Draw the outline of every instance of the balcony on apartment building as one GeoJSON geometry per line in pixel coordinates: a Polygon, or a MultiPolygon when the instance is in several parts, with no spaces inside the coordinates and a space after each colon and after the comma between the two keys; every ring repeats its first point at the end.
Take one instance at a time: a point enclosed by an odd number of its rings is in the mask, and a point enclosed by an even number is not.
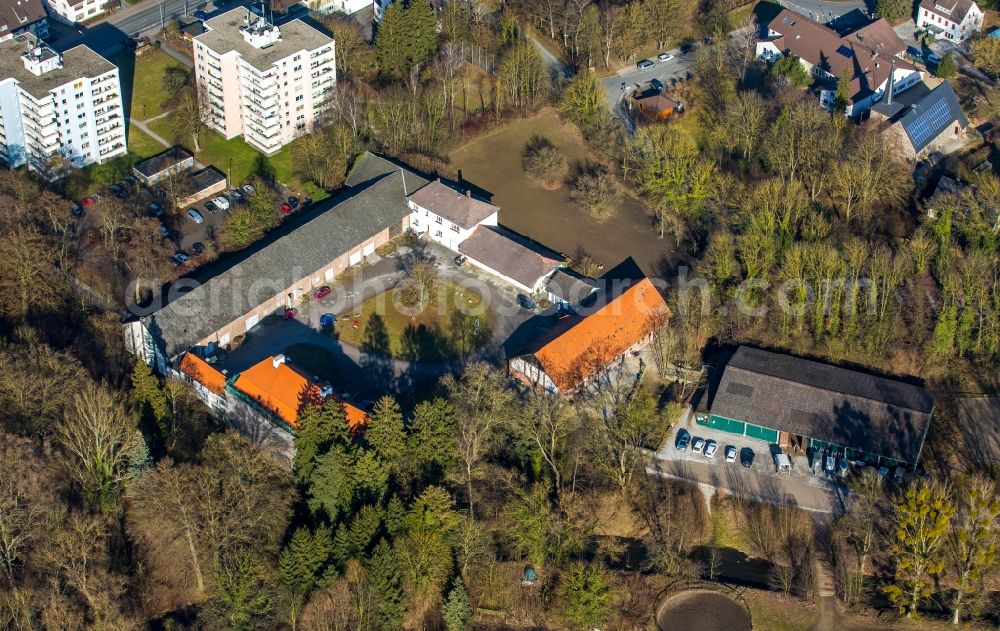
{"type": "Polygon", "coordinates": [[[96,106],[106,103],[117,98],[119,93],[113,92],[106,95],[101,98],[97,99],[93,102],[93,105],[96,106]]]}

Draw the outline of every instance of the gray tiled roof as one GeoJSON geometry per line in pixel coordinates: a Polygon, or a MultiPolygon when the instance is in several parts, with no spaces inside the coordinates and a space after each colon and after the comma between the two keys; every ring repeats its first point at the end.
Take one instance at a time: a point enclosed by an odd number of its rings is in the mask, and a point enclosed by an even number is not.
{"type": "Polygon", "coordinates": [[[595,292],[598,286],[597,281],[581,276],[565,268],[559,268],[552,276],[546,284],[546,290],[560,299],[570,304],[578,304],[595,292]]]}
{"type": "Polygon", "coordinates": [[[923,98],[912,104],[907,112],[901,116],[900,121],[915,152],[921,151],[942,133],[957,124],[964,130],[968,125],[968,121],[949,82],[944,81],[923,98]]]}
{"type": "Polygon", "coordinates": [[[241,31],[246,16],[250,14],[254,20],[258,17],[243,7],[239,7],[204,22],[207,32],[194,37],[219,55],[236,50],[244,60],[259,70],[265,71],[275,62],[303,50],[311,51],[333,43],[333,39],[301,20],[295,19],[280,25],[281,40],[272,45],[262,48],[256,48],[245,40],[241,31]]]}
{"type": "Polygon", "coordinates": [[[436,179],[419,190],[411,194],[409,199],[423,208],[465,229],[471,229],[484,220],[499,211],[499,207],[487,201],[480,200],[472,196],[470,192],[460,192],[436,179]]]}
{"type": "Polygon", "coordinates": [[[95,78],[116,69],[114,65],[83,44],[70,49],[62,53],[63,64],[61,68],[54,69],[39,76],[35,75],[25,67],[21,56],[31,46],[36,45],[40,41],[34,35],[26,33],[0,43],[0,78],[13,78],[17,80],[21,88],[38,100],[48,96],[50,90],[57,88],[81,78],[95,78]]]}
{"type": "Polygon", "coordinates": [[[933,409],[933,399],[925,389],[913,385],[796,357],[741,346],[726,366],[710,405],[710,413],[731,419],[749,422],[797,435],[809,437],[909,463],[917,462],[933,409]]]}
{"type": "MultiPolygon", "coordinates": [[[[312,217],[285,234],[278,234],[238,254],[239,260],[204,281],[194,289],[175,298],[160,310],[144,319],[163,341],[167,356],[175,356],[295,283],[387,228],[399,224],[408,211],[403,192],[403,178],[397,165],[371,154],[365,154],[347,181],[353,188],[337,198],[317,204],[312,217]]],[[[407,186],[422,186],[427,180],[412,172],[405,172],[407,186]]]]}
{"type": "Polygon", "coordinates": [[[487,226],[481,225],[464,241],[459,245],[459,252],[490,268],[502,276],[512,279],[527,287],[533,287],[539,279],[553,271],[561,262],[561,257],[556,253],[500,227],[487,226]]]}
{"type": "Polygon", "coordinates": [[[3,28],[0,33],[14,32],[36,22],[46,18],[46,13],[40,0],[0,0],[0,24],[3,28]]]}

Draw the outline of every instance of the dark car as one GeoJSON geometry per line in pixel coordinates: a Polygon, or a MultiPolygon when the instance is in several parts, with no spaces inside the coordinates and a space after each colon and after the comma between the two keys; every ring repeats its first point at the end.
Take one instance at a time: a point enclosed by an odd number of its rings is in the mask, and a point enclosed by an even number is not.
{"type": "Polygon", "coordinates": [[[206,210],[212,213],[218,212],[219,208],[218,207],[215,203],[211,201],[207,201],[206,203],[205,201],[205,206],[206,210]]]}
{"type": "Polygon", "coordinates": [[[303,199],[302,203],[302,207],[303,209],[307,208],[312,205],[313,201],[311,197],[307,197],[303,199]]]}
{"type": "Polygon", "coordinates": [[[754,458],[754,452],[750,447],[745,447],[740,450],[740,462],[742,466],[748,468],[752,466],[754,458]]]}
{"type": "Polygon", "coordinates": [[[455,265],[460,267],[461,266],[466,262],[466,257],[462,255],[456,255],[453,260],[455,265]]]}
{"type": "Polygon", "coordinates": [[[637,62],[636,67],[639,69],[644,69],[649,68],[654,66],[654,62],[648,59],[644,59],[637,62]]]}
{"type": "Polygon", "coordinates": [[[122,198],[126,197],[126,192],[124,188],[119,184],[113,184],[109,186],[109,190],[115,197],[122,198]]]}
{"type": "Polygon", "coordinates": [[[661,93],[665,90],[665,86],[663,82],[658,79],[653,78],[650,82],[650,87],[657,92],[661,93]]]}
{"type": "Polygon", "coordinates": [[[290,214],[293,210],[291,206],[290,205],[286,203],[282,203],[280,207],[281,212],[284,214],[290,214]]]}
{"type": "Polygon", "coordinates": [[[124,179],[123,183],[128,186],[135,187],[138,183],[138,179],[134,176],[130,176],[124,179]]]}
{"type": "Polygon", "coordinates": [[[317,300],[323,299],[331,294],[331,290],[329,286],[323,286],[316,290],[313,295],[313,298],[317,300]]]}
{"type": "Polygon", "coordinates": [[[243,194],[236,189],[232,189],[228,192],[230,197],[234,202],[239,203],[243,201],[243,194]]]}
{"type": "Polygon", "coordinates": [[[287,200],[288,205],[293,209],[297,208],[299,206],[299,202],[298,198],[294,196],[290,196],[287,200]]]}
{"type": "Polygon", "coordinates": [[[192,244],[191,248],[194,252],[199,254],[204,253],[204,244],[201,242],[194,242],[196,243],[192,244]]]}
{"type": "Polygon", "coordinates": [[[516,299],[517,303],[523,308],[530,311],[534,311],[536,307],[535,303],[529,296],[522,294],[517,294],[516,299]]]}
{"type": "Polygon", "coordinates": [[[690,433],[686,430],[680,429],[677,434],[675,441],[675,448],[679,451],[686,451],[689,445],[691,438],[690,433]]]}
{"type": "Polygon", "coordinates": [[[155,203],[150,203],[147,208],[150,215],[154,217],[162,217],[163,213],[162,209],[159,204],[155,203]]]}
{"type": "Polygon", "coordinates": [[[287,308],[283,313],[283,320],[289,320],[295,318],[298,314],[298,310],[295,308],[287,308]]]}
{"type": "Polygon", "coordinates": [[[210,16],[206,11],[202,10],[198,10],[193,13],[193,17],[199,20],[203,21],[208,20],[210,16]]]}
{"type": "Polygon", "coordinates": [[[84,212],[83,207],[79,204],[74,203],[71,207],[71,211],[74,216],[78,218],[83,216],[84,212]]]}

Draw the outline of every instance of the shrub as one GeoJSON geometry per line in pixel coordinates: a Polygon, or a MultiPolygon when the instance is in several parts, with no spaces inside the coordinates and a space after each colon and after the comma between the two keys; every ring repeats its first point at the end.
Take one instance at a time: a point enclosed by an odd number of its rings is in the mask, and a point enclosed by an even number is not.
{"type": "Polygon", "coordinates": [[[954,77],[957,73],[957,66],[952,53],[949,52],[942,58],[937,67],[935,75],[943,79],[948,79],[954,77]]]}
{"type": "Polygon", "coordinates": [[[599,220],[604,220],[610,217],[613,211],[615,202],[619,193],[617,183],[612,175],[599,165],[579,165],[569,180],[570,192],[572,199],[583,208],[589,212],[592,217],[599,220]]]}
{"type": "Polygon", "coordinates": [[[799,58],[793,55],[788,55],[778,59],[771,65],[770,74],[775,77],[782,77],[786,79],[793,85],[800,87],[806,87],[810,85],[812,80],[809,74],[801,64],[799,58]]]}
{"type": "Polygon", "coordinates": [[[527,174],[538,179],[548,186],[557,185],[565,173],[567,165],[566,157],[553,145],[549,139],[535,134],[526,144],[521,155],[521,161],[522,167],[527,174]]]}

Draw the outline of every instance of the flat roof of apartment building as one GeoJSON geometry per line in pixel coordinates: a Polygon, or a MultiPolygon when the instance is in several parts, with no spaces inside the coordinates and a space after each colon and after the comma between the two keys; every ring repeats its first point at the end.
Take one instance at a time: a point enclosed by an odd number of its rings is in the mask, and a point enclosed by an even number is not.
{"type": "Polygon", "coordinates": [[[40,75],[34,74],[26,68],[21,56],[31,49],[44,44],[32,34],[26,33],[0,43],[0,77],[11,78],[17,80],[21,88],[38,100],[47,96],[49,91],[81,78],[93,78],[115,70],[116,66],[103,57],[84,45],[77,46],[62,53],[62,65],[40,75]]]}
{"type": "Polygon", "coordinates": [[[311,51],[333,42],[332,38],[297,18],[277,27],[282,35],[279,40],[265,47],[255,47],[246,40],[242,31],[246,18],[249,14],[253,20],[259,17],[241,6],[209,20],[204,23],[208,31],[193,38],[220,55],[235,50],[251,65],[261,70],[265,70],[278,61],[303,50],[311,51]]]}

